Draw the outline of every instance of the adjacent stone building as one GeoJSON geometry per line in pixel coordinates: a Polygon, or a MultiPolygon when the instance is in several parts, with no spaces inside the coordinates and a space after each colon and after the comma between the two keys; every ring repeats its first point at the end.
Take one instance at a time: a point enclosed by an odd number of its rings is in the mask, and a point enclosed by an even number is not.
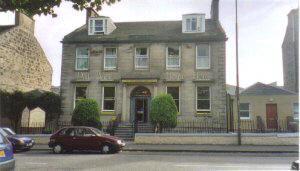
{"type": "Polygon", "coordinates": [[[288,23],[282,47],[283,68],[284,84],[285,89],[296,92],[299,92],[299,9],[293,9],[288,15],[288,23]]]}
{"type": "Polygon", "coordinates": [[[3,90],[10,91],[19,90],[24,91],[28,91],[36,89],[45,90],[49,91],[51,87],[52,77],[52,68],[49,62],[46,57],[44,52],[34,35],[34,20],[21,13],[16,12],[15,21],[15,25],[4,26],[0,26],[0,89],[3,90]]]}
{"type": "Polygon", "coordinates": [[[123,22],[118,23],[114,22],[108,17],[99,15],[91,9],[87,10],[86,24],[64,37],[63,42],[63,52],[61,76],[62,115],[60,121],[70,121],[73,110],[77,101],[83,98],[91,98],[98,100],[101,120],[105,121],[120,114],[122,121],[131,122],[136,121],[144,123],[149,122],[150,99],[161,93],[168,93],[172,95],[178,109],[178,119],[192,120],[197,119],[214,119],[221,120],[226,123],[225,53],[226,35],[219,21],[218,10],[218,0],[212,0],[211,19],[207,19],[203,13],[185,14],[180,21],[123,22]]]}

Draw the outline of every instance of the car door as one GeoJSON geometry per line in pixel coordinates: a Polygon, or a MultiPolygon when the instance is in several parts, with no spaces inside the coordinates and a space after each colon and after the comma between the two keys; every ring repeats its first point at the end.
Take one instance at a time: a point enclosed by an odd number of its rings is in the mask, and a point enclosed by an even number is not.
{"type": "Polygon", "coordinates": [[[60,140],[59,140],[61,144],[62,144],[65,149],[67,149],[71,150],[76,148],[76,146],[74,146],[73,137],[74,139],[75,133],[75,129],[73,128],[69,128],[67,129],[63,132],[61,133],[59,137],[60,137],[60,140]]]}
{"type": "Polygon", "coordinates": [[[100,148],[100,144],[98,142],[98,138],[96,134],[89,128],[84,128],[84,136],[83,136],[85,143],[85,148],[91,150],[99,150],[100,148]]]}

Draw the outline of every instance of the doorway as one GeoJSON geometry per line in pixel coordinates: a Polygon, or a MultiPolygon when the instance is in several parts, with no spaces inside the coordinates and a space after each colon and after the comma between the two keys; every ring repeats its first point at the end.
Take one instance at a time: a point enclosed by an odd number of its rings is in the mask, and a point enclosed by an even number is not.
{"type": "Polygon", "coordinates": [[[130,99],[131,105],[131,110],[130,121],[133,122],[143,123],[147,123],[149,119],[149,114],[151,95],[150,90],[145,87],[141,86],[137,87],[131,92],[131,101],[130,99]]]}
{"type": "Polygon", "coordinates": [[[277,104],[266,104],[266,115],[267,129],[277,129],[278,127],[278,122],[277,124],[278,119],[277,110],[277,104]]]}

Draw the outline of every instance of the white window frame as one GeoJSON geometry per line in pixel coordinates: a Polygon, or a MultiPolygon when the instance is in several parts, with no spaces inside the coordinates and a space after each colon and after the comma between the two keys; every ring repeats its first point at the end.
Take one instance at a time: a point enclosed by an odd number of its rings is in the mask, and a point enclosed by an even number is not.
{"type": "MultiPolygon", "coordinates": [[[[249,104],[249,109],[247,110],[242,110],[240,109],[240,113],[241,111],[245,111],[249,112],[249,116],[247,117],[241,117],[239,118],[243,120],[247,120],[251,119],[251,103],[249,102],[242,102],[239,104],[249,104]]],[[[238,107],[240,108],[240,106],[238,107]]]]}
{"type": "Polygon", "coordinates": [[[294,102],[293,105],[293,116],[294,120],[299,120],[299,102],[294,102]],[[294,108],[295,104],[298,104],[298,117],[295,117],[295,113],[294,108]]]}
{"type": "Polygon", "coordinates": [[[189,17],[185,19],[186,24],[185,28],[186,26],[186,31],[189,32],[197,32],[197,21],[198,23],[197,18],[196,16],[192,16],[194,17],[189,17]],[[192,25],[194,19],[195,23],[195,30],[192,29],[192,25]],[[189,23],[188,21],[189,19],[189,23]]]}
{"type": "MultiPolygon", "coordinates": [[[[181,97],[181,92],[180,94],[181,90],[180,92],[180,86],[166,86],[166,91],[165,89],[167,95],[168,93],[168,87],[178,87],[178,92],[179,90],[178,94],[179,96],[178,103],[179,101],[178,111],[180,114],[181,104],[181,99],[180,101],[181,97]]],[[[175,99],[174,98],[174,100],[175,100],[175,99]]]]}
{"type": "Polygon", "coordinates": [[[149,69],[150,62],[149,53],[149,48],[147,47],[135,47],[135,57],[134,61],[135,65],[135,69],[139,70],[148,69],[149,69]],[[138,66],[137,63],[138,63],[137,60],[139,58],[146,58],[148,59],[147,66],[138,66]],[[137,55],[137,48],[146,48],[147,50],[147,55],[137,55]]]}
{"type": "Polygon", "coordinates": [[[181,46],[179,46],[178,45],[179,51],[178,57],[169,57],[168,48],[173,46],[169,46],[167,47],[166,48],[166,69],[169,70],[175,70],[180,69],[181,65],[181,46]],[[178,58],[179,60],[179,65],[168,65],[168,62],[169,58],[178,58]]]}
{"type": "MultiPolygon", "coordinates": [[[[203,43],[199,44],[196,44],[196,69],[210,69],[211,67],[211,54],[210,50],[211,52],[211,47],[209,43],[203,43]],[[202,46],[200,45],[208,45],[208,62],[208,67],[198,67],[198,46],[202,46]]],[[[203,56],[203,57],[207,57],[207,56],[203,56]]]]}
{"type": "Polygon", "coordinates": [[[78,87],[85,87],[86,89],[86,96],[87,98],[88,90],[88,86],[81,85],[77,85],[76,87],[75,85],[75,88],[73,100],[73,110],[76,106],[76,100],[77,100],[76,96],[76,92],[78,87]]]}
{"type": "Polygon", "coordinates": [[[103,18],[89,18],[89,22],[88,29],[89,35],[91,35],[100,34],[105,32],[105,28],[106,20],[103,18]],[[95,31],[95,21],[97,20],[102,20],[102,30],[100,31],[95,31]]]}
{"type": "Polygon", "coordinates": [[[209,86],[201,85],[197,85],[196,88],[196,111],[199,112],[204,112],[202,111],[206,112],[210,112],[211,110],[211,101],[212,103],[211,98],[212,98],[211,95],[211,87],[209,86]],[[198,87],[209,87],[209,98],[210,104],[209,102],[210,106],[209,104],[209,110],[205,109],[198,109],[198,100],[208,100],[206,99],[198,99],[198,87]]]}
{"type": "Polygon", "coordinates": [[[118,52],[116,47],[107,47],[105,48],[104,49],[104,63],[103,61],[104,66],[104,70],[116,70],[117,68],[117,63],[118,65],[117,61],[118,52]],[[106,67],[106,60],[107,58],[114,59],[116,60],[116,66],[114,67],[106,67]],[[106,55],[106,49],[108,49],[109,48],[114,48],[116,50],[116,54],[114,55],[106,55]]]}
{"type": "Polygon", "coordinates": [[[76,50],[75,65],[75,70],[82,71],[88,70],[89,68],[89,59],[90,53],[89,48],[85,47],[77,47],[76,50]],[[76,67],[78,67],[77,63],[78,65],[78,59],[86,59],[88,60],[88,64],[87,68],[81,69],[76,67]],[[78,52],[80,49],[88,49],[88,55],[79,55],[78,52]]]}
{"type": "Polygon", "coordinates": [[[102,103],[101,108],[102,106],[101,111],[104,112],[114,112],[115,111],[116,103],[116,86],[103,86],[102,89],[102,103]],[[114,91],[115,96],[113,100],[114,100],[114,110],[105,110],[104,107],[104,88],[106,87],[114,87],[114,89],[115,93],[114,91]]]}

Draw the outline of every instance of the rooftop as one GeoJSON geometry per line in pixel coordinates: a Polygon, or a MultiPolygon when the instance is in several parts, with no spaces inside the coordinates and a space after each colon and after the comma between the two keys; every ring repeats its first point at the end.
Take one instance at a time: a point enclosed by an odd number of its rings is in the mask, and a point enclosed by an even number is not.
{"type": "Polygon", "coordinates": [[[247,88],[243,91],[242,90],[241,95],[297,95],[296,93],[288,90],[286,90],[277,86],[269,85],[258,82],[253,85],[247,88]]]}

